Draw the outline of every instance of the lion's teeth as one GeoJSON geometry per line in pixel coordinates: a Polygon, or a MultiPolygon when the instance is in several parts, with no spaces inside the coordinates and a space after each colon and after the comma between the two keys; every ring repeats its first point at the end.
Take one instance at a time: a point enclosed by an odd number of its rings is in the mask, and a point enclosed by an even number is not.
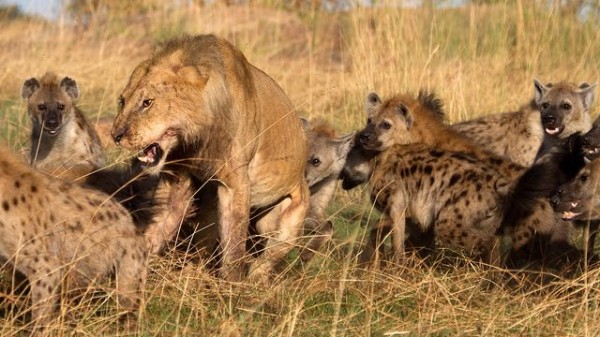
{"type": "Polygon", "coordinates": [[[148,157],[146,156],[138,156],[138,160],[142,162],[147,163],[148,161],[148,157]]]}
{"type": "Polygon", "coordinates": [[[578,206],[578,202],[571,202],[571,207],[575,208],[576,207],[578,206]]]}

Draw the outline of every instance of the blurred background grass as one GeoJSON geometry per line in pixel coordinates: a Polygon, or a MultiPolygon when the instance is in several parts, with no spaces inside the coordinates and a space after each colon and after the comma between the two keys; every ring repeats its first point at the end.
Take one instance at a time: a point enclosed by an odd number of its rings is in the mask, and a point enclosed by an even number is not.
{"type": "MultiPolygon", "coordinates": [[[[150,55],[157,42],[179,35],[213,33],[227,38],[242,50],[250,62],[267,72],[282,86],[303,116],[328,119],[341,135],[359,129],[364,122],[363,100],[371,90],[386,96],[402,91],[416,92],[421,88],[435,90],[444,101],[450,122],[516,109],[533,97],[533,78],[548,81],[597,82],[600,60],[598,5],[591,1],[459,1],[450,6],[427,0],[420,6],[399,6],[398,2],[376,1],[369,6],[335,6],[335,1],[205,1],[160,1],[72,0],[50,19],[29,15],[12,6],[0,9],[0,138],[19,151],[29,136],[29,122],[20,93],[24,80],[50,70],[75,79],[81,87],[80,106],[92,121],[116,114],[116,100],[135,65],[150,55]]],[[[247,284],[233,289],[194,263],[182,261],[177,257],[153,261],[147,313],[140,326],[140,335],[304,336],[599,336],[598,271],[591,271],[571,280],[544,274],[553,282],[541,282],[522,274],[496,271],[469,263],[427,265],[413,258],[404,266],[361,272],[354,263],[366,230],[362,225],[376,219],[361,190],[350,193],[340,192],[329,210],[336,223],[335,239],[305,273],[288,275],[267,289],[247,284]]],[[[115,318],[94,315],[94,306],[89,304],[86,319],[59,323],[51,334],[112,335],[115,318]]],[[[0,323],[1,334],[16,333],[11,315],[0,323]]]]}

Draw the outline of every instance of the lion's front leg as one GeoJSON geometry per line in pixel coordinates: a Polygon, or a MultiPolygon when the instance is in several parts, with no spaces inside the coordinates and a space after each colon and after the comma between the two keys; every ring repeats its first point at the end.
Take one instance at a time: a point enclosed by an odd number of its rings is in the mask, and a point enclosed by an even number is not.
{"type": "Polygon", "coordinates": [[[248,181],[229,182],[218,187],[219,215],[219,230],[220,242],[222,253],[222,266],[220,272],[222,278],[231,281],[239,281],[243,279],[244,275],[244,267],[243,263],[246,255],[246,242],[248,230],[250,213],[250,188],[248,181]]]}
{"type": "Polygon", "coordinates": [[[167,243],[175,237],[183,221],[190,212],[193,201],[193,194],[194,194],[190,177],[179,177],[175,182],[161,181],[156,193],[157,211],[151,223],[145,233],[146,242],[151,253],[156,254],[160,253],[165,247],[167,243]]]}

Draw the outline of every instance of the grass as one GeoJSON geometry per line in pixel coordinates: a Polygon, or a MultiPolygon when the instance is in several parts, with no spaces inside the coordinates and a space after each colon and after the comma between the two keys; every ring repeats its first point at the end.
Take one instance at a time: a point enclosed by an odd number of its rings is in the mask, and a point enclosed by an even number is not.
{"type": "MultiPolygon", "coordinates": [[[[494,112],[513,110],[533,97],[533,78],[546,82],[567,79],[574,82],[596,82],[600,69],[600,40],[596,22],[583,22],[545,6],[546,1],[532,2],[520,0],[442,10],[386,7],[357,8],[347,12],[322,12],[309,7],[291,8],[267,1],[228,7],[221,5],[172,7],[152,1],[140,1],[138,7],[148,3],[151,9],[140,14],[131,8],[93,12],[81,25],[67,20],[48,22],[27,18],[0,21],[0,132],[2,139],[17,151],[27,143],[29,123],[19,92],[24,80],[51,70],[76,79],[82,92],[79,105],[92,121],[116,113],[116,100],[134,66],[149,55],[157,41],[184,33],[216,33],[235,43],[255,65],[269,73],[286,91],[302,115],[330,120],[342,135],[360,128],[364,122],[362,103],[366,94],[374,90],[384,96],[401,91],[434,90],[443,98],[450,122],[494,112]]],[[[174,254],[152,259],[146,309],[136,331],[141,336],[551,336],[599,336],[600,271],[593,270],[570,277],[499,270],[459,258],[429,262],[411,256],[405,265],[363,269],[356,263],[366,231],[366,224],[377,220],[362,190],[339,193],[330,208],[336,227],[334,238],[305,271],[290,270],[270,286],[227,283],[215,277],[200,264],[174,254]]],[[[48,334],[90,336],[128,334],[118,329],[116,311],[110,299],[94,297],[64,306],[61,318],[48,334]]],[[[23,323],[19,315],[8,313],[0,321],[0,335],[18,335],[23,323]]]]}

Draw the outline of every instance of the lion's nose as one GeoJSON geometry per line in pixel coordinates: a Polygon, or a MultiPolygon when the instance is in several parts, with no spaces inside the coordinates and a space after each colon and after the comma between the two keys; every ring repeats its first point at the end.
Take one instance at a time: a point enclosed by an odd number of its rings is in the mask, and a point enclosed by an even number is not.
{"type": "Polygon", "coordinates": [[[120,145],[120,142],[126,133],[127,132],[127,128],[120,128],[122,129],[114,130],[112,134],[113,138],[113,139],[117,145],[120,145]]]}

